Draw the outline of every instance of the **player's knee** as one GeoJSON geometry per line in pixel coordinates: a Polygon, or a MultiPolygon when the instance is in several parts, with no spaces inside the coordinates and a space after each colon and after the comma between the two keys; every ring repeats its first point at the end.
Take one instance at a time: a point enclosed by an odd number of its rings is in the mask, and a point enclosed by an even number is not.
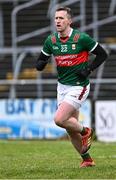
{"type": "Polygon", "coordinates": [[[60,117],[59,116],[55,116],[54,120],[56,125],[64,128],[65,121],[60,117]]]}

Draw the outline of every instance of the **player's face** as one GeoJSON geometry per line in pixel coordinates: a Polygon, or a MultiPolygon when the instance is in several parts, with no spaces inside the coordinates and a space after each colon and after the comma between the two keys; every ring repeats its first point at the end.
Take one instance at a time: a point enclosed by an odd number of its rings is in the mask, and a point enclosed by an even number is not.
{"type": "Polygon", "coordinates": [[[65,33],[70,26],[72,22],[70,17],[68,16],[67,12],[62,10],[63,11],[56,11],[55,16],[55,22],[56,30],[61,33],[65,33]]]}

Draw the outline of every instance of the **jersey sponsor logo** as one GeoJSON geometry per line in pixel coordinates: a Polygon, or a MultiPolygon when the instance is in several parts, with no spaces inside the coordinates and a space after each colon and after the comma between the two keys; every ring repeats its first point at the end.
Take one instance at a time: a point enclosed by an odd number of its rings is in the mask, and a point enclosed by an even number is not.
{"type": "Polygon", "coordinates": [[[64,55],[60,56],[62,55],[58,56],[55,56],[55,61],[56,59],[57,66],[71,66],[78,65],[87,61],[88,61],[88,52],[84,51],[78,54],[70,54],[72,55],[68,54],[64,55]]]}
{"type": "Polygon", "coordinates": [[[66,60],[64,61],[59,61],[58,64],[59,62],[58,66],[72,66],[72,61],[66,60]]]}

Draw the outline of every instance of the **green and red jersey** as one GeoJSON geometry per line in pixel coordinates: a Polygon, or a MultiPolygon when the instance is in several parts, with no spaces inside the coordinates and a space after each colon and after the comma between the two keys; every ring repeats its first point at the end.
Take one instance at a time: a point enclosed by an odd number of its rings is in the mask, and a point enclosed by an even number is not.
{"type": "Polygon", "coordinates": [[[81,69],[87,66],[89,53],[90,52],[97,46],[97,42],[92,39],[88,34],[80,32],[79,31],[75,29],[71,29],[70,37],[61,40],[58,33],[56,32],[53,34],[48,36],[48,37],[45,41],[42,52],[49,57],[52,53],[54,57],[56,62],[58,75],[58,81],[63,84],[68,85],[72,85],[76,86],[77,85],[82,86],[86,86],[89,82],[89,80],[87,78],[83,80],[76,74],[76,70],[81,69]]]}

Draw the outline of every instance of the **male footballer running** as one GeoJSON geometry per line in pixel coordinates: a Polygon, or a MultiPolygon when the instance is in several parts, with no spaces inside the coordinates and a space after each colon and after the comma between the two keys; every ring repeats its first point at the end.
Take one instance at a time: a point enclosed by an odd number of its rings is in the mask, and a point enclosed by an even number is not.
{"type": "Polygon", "coordinates": [[[45,67],[48,62],[49,56],[53,55],[56,62],[57,70],[58,74],[57,95],[58,107],[55,114],[54,120],[57,125],[63,128],[65,128],[75,149],[76,149],[82,158],[82,161],[80,165],[81,168],[86,167],[95,166],[95,163],[88,151],[90,147],[92,142],[92,138],[93,130],[88,127],[83,127],[79,122],[79,112],[80,108],[88,96],[90,89],[89,75],[99,66],[107,59],[107,54],[103,47],[97,42],[87,34],[80,31],[71,27],[72,21],[72,13],[70,8],[66,7],[59,7],[55,13],[55,20],[56,32],[55,32],[47,37],[44,43],[43,48],[37,60],[36,67],[38,71],[42,71],[45,67]],[[93,59],[91,63],[88,63],[88,58],[91,52],[95,55],[94,61],[93,59]]]}

